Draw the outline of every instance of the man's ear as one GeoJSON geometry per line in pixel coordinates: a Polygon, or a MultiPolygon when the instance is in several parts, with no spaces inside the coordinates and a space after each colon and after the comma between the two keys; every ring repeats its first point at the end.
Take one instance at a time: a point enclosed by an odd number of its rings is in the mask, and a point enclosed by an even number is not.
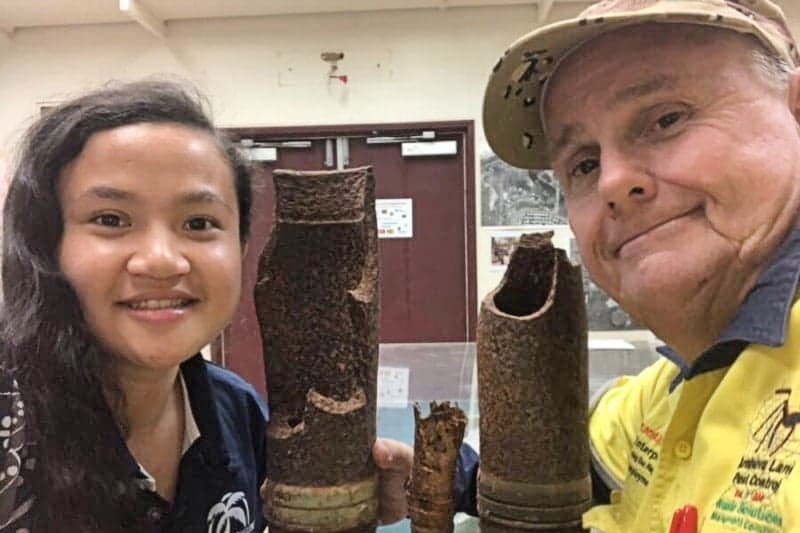
{"type": "Polygon", "coordinates": [[[795,68],[790,75],[788,96],[789,100],[789,107],[791,112],[795,118],[796,122],[800,125],[800,68],[795,68]]]}

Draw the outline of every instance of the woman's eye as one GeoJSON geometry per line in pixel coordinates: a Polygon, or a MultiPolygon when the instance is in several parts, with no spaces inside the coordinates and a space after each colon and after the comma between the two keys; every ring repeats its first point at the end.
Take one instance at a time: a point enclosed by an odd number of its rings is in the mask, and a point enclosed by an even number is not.
{"type": "Polygon", "coordinates": [[[121,216],[116,214],[110,213],[106,213],[94,217],[91,220],[92,223],[102,226],[111,227],[122,227],[126,225],[121,216]]]}
{"type": "Polygon", "coordinates": [[[195,217],[185,221],[184,228],[191,231],[206,231],[218,227],[218,225],[211,219],[204,217],[195,217]]]}

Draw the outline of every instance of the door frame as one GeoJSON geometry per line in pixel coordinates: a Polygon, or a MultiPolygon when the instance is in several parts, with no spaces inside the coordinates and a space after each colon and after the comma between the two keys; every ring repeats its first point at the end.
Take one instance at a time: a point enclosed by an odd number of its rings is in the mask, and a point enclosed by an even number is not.
{"type": "MultiPolygon", "coordinates": [[[[476,170],[474,124],[473,120],[461,120],[457,121],[435,121],[427,122],[347,124],[339,125],[294,126],[242,127],[219,128],[234,141],[245,139],[252,139],[257,142],[269,139],[289,140],[302,138],[306,139],[351,136],[398,136],[423,130],[435,130],[442,133],[463,134],[464,157],[463,161],[465,222],[464,226],[465,258],[466,312],[466,334],[467,342],[474,342],[476,338],[477,320],[479,311],[477,301],[476,221],[475,174],[476,170]]],[[[225,356],[221,336],[212,344],[212,360],[224,365],[225,356]]]]}

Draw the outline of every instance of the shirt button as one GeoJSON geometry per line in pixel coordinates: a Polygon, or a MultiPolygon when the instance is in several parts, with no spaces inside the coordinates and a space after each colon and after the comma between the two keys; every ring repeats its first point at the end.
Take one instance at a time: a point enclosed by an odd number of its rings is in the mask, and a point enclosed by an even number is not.
{"type": "Polygon", "coordinates": [[[154,508],[150,508],[147,512],[147,518],[149,521],[154,523],[159,521],[162,517],[162,513],[160,509],[153,507],[154,508]]]}
{"type": "Polygon", "coordinates": [[[676,443],[674,449],[675,456],[681,459],[688,459],[691,455],[692,451],[692,447],[690,443],[686,441],[682,440],[677,442],[676,443]]]}

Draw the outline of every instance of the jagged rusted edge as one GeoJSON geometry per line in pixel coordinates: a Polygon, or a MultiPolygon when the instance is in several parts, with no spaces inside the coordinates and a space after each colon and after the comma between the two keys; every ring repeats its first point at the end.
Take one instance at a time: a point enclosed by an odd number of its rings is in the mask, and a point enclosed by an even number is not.
{"type": "MultiPolygon", "coordinates": [[[[545,314],[553,305],[555,298],[557,287],[560,264],[558,252],[559,250],[552,245],[552,241],[553,231],[549,232],[522,234],[518,243],[518,247],[534,248],[544,246],[550,248],[554,256],[554,261],[550,287],[547,298],[541,307],[528,315],[518,316],[506,313],[497,308],[495,301],[495,297],[506,285],[509,274],[509,269],[507,268],[500,283],[491,292],[487,294],[482,303],[483,308],[494,315],[519,321],[524,321],[533,320],[545,314]]],[[[574,266],[566,260],[567,266],[574,266]]]]}
{"type": "MultiPolygon", "coordinates": [[[[409,515],[411,519],[411,528],[414,533],[426,533],[436,531],[436,533],[446,533],[445,531],[433,529],[446,520],[451,526],[447,531],[452,531],[452,522],[455,506],[455,501],[451,490],[446,494],[439,494],[430,490],[437,487],[422,486],[414,482],[414,476],[423,465],[417,463],[420,457],[419,450],[415,450],[415,460],[412,470],[412,475],[407,484],[407,498],[409,515]]],[[[452,438],[454,456],[453,461],[457,461],[457,453],[464,436],[465,429],[468,421],[465,413],[455,402],[452,406],[448,400],[440,403],[433,401],[430,405],[430,412],[427,417],[423,417],[418,402],[413,405],[415,421],[415,448],[419,441],[419,436],[424,424],[435,429],[441,423],[450,425],[453,431],[448,436],[452,438]]],[[[443,477],[441,481],[449,481],[454,484],[455,470],[446,472],[435,472],[443,477]]]]}

